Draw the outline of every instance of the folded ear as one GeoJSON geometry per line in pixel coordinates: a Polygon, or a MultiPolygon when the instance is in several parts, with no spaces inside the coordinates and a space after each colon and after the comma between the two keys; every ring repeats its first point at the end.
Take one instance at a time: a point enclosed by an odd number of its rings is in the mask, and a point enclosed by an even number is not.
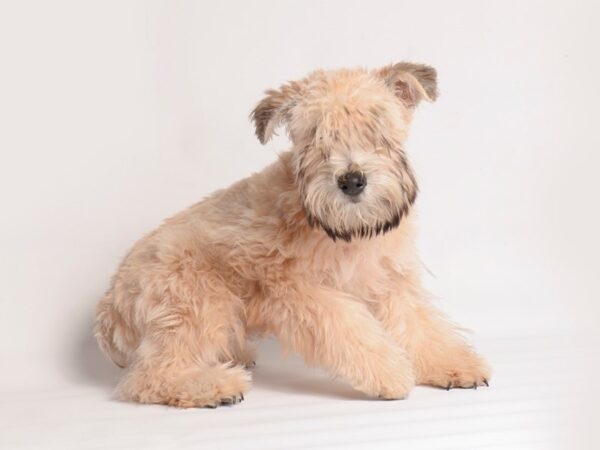
{"type": "Polygon", "coordinates": [[[296,105],[297,97],[300,91],[299,83],[292,82],[282,86],[276,90],[270,90],[266,91],[266,97],[260,101],[251,113],[250,117],[255,126],[255,133],[261,143],[266,144],[275,133],[276,128],[288,120],[292,109],[296,105]]]}
{"type": "Polygon", "coordinates": [[[412,108],[416,107],[422,99],[432,102],[438,98],[437,81],[437,72],[433,67],[426,65],[407,62],[399,62],[382,68],[376,71],[377,75],[381,77],[388,86],[394,91],[396,95],[407,107],[412,108]]]}

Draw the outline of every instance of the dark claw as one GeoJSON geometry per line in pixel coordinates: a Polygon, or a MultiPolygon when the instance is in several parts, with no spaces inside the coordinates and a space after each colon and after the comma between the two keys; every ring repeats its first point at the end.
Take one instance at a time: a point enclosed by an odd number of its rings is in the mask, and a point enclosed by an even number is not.
{"type": "Polygon", "coordinates": [[[453,383],[449,382],[446,388],[447,392],[448,391],[451,389],[452,385],[452,384],[453,383]]]}
{"type": "Polygon", "coordinates": [[[484,382],[485,386],[489,387],[489,384],[487,379],[483,379],[483,384],[484,382]]]}
{"type": "Polygon", "coordinates": [[[476,383],[473,385],[473,389],[476,390],[477,390],[478,386],[478,384],[476,383]]]}
{"type": "Polygon", "coordinates": [[[240,398],[241,400],[239,401],[244,401],[244,397],[243,393],[240,393],[240,398]]]}
{"type": "Polygon", "coordinates": [[[217,405],[213,404],[214,405],[207,405],[205,406],[206,408],[215,409],[217,408],[217,405]]]}

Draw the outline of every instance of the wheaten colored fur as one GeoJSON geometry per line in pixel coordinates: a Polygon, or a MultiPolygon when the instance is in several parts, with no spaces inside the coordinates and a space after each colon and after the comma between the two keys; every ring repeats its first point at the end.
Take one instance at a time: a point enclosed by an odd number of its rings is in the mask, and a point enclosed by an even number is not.
{"type": "Polygon", "coordinates": [[[420,265],[415,246],[415,226],[412,206],[418,190],[403,147],[414,108],[421,99],[436,100],[436,72],[429,66],[401,63],[373,71],[357,70],[319,71],[269,92],[252,113],[258,138],[264,143],[269,140],[277,126],[284,124],[294,146],[271,166],[211,196],[165,222],[160,228],[141,239],[126,257],[97,309],[96,337],[102,349],[127,372],[118,389],[119,397],[145,403],[161,403],[183,407],[208,406],[239,402],[250,387],[249,365],[254,359],[253,350],[247,346],[248,337],[271,334],[302,355],[308,363],[324,367],[334,375],[343,377],[369,396],[391,399],[405,398],[416,383],[444,387],[475,387],[488,382],[489,370],[441,313],[430,303],[420,281],[420,265]],[[349,170],[360,171],[367,179],[366,189],[355,199],[340,191],[335,179],[349,170]]]}

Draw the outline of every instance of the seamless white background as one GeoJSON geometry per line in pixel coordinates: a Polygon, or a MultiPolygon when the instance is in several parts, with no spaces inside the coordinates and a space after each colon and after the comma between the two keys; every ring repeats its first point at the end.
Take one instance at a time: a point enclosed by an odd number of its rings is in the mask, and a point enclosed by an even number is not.
{"type": "Polygon", "coordinates": [[[263,148],[255,138],[247,115],[264,90],[320,67],[377,66],[401,60],[429,63],[439,70],[440,101],[419,108],[407,147],[420,181],[420,247],[423,261],[432,274],[426,281],[442,309],[479,336],[557,335],[595,328],[599,317],[598,294],[600,134],[598,130],[600,63],[597,3],[560,1],[272,1],[139,1],[8,1],[0,3],[0,318],[1,389],[66,385],[102,375],[107,370],[91,338],[93,311],[119,261],[135,240],[165,219],[213,191],[264,167],[289,145],[283,135],[263,148]]]}

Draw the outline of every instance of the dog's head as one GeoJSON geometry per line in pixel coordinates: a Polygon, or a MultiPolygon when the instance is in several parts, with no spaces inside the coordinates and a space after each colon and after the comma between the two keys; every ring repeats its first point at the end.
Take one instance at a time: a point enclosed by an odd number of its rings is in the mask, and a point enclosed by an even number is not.
{"type": "Polygon", "coordinates": [[[436,71],[428,66],[403,62],[372,71],[361,69],[352,70],[318,71],[299,81],[289,82],[278,89],[267,91],[267,95],[256,107],[250,115],[256,126],[256,134],[263,145],[270,139],[279,125],[285,125],[293,145],[292,164],[297,184],[309,223],[322,227],[333,240],[338,238],[348,241],[355,237],[371,237],[395,228],[414,202],[417,194],[417,185],[404,151],[403,146],[414,109],[421,100],[434,101],[437,96],[436,71]]]}

